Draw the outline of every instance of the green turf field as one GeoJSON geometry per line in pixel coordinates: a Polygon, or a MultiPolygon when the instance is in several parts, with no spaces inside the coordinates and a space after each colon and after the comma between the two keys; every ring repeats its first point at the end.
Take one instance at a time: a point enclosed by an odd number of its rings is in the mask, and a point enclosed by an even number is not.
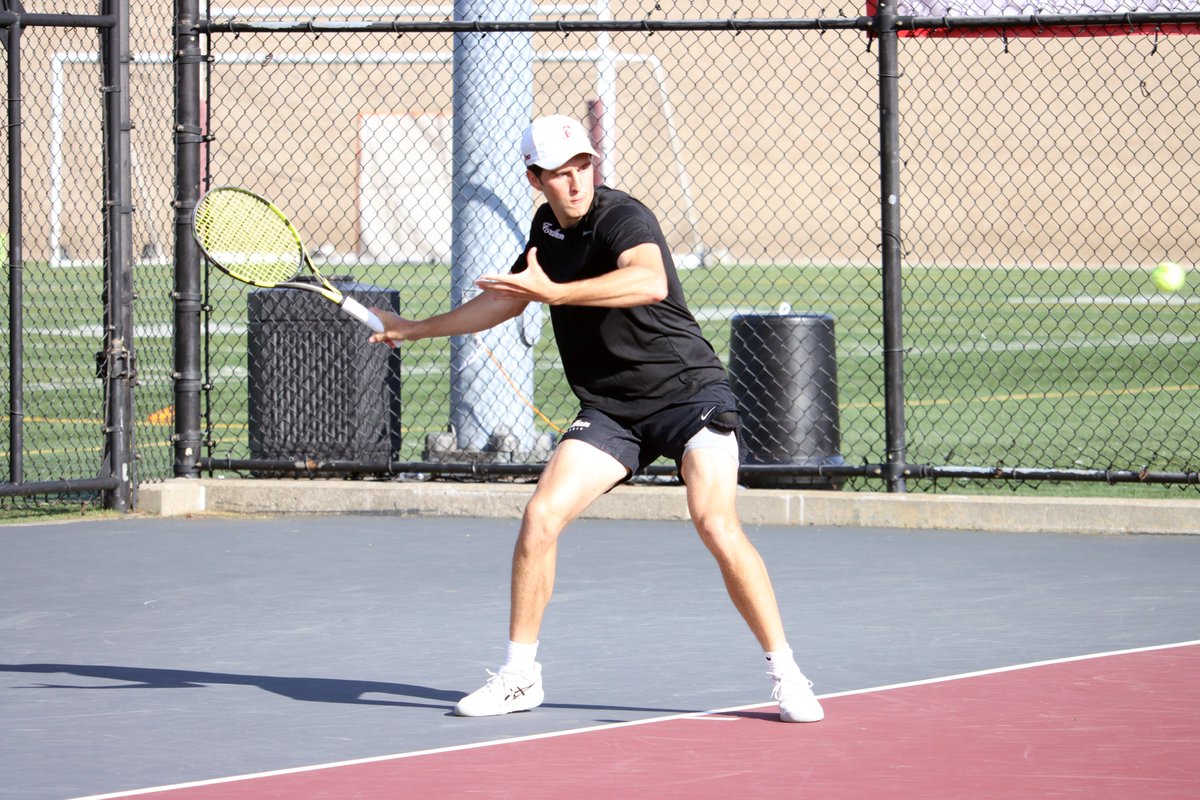
{"type": "MultiPolygon", "coordinates": [[[[1143,270],[908,267],[904,277],[908,461],[914,463],[1076,469],[1196,470],[1195,454],[1200,453],[1200,368],[1197,343],[1200,297],[1192,287],[1168,296],[1155,291],[1143,270]]],[[[836,319],[841,451],[848,464],[881,463],[884,450],[880,277],[874,267],[721,266],[680,273],[690,304],[722,359],[728,360],[730,317],[736,313],[770,313],[785,301],[795,310],[832,314],[836,319]]],[[[25,268],[25,417],[26,481],[95,474],[101,445],[103,390],[95,375],[94,353],[102,347],[98,268],[52,269],[36,263],[25,268]]],[[[136,320],[139,384],[136,395],[141,478],[157,479],[171,476],[172,341],[169,265],[139,265],[135,270],[139,296],[136,320]]],[[[248,458],[245,287],[213,274],[204,351],[207,393],[203,425],[216,458],[248,458]]],[[[431,340],[402,347],[403,461],[421,460],[425,434],[442,430],[448,422],[449,343],[431,340]]],[[[355,280],[400,290],[403,314],[417,318],[448,308],[448,268],[428,265],[353,267],[355,280]]],[[[534,350],[535,404],[554,426],[563,427],[574,414],[575,402],[563,382],[547,317],[544,334],[534,350]]],[[[987,490],[988,484],[941,481],[936,489],[987,490]]],[[[1078,486],[1072,492],[1114,494],[1114,487],[1078,486]]],[[[879,489],[878,482],[862,482],[861,488],[879,489]]],[[[552,429],[537,418],[538,430],[552,429]]]]}

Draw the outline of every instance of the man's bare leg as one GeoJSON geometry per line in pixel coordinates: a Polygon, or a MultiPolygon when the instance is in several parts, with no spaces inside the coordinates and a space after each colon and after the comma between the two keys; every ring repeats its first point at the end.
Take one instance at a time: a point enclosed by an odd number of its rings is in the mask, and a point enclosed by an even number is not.
{"type": "Polygon", "coordinates": [[[742,527],[736,511],[738,461],[726,450],[701,448],[689,451],[682,460],[682,472],[686,483],[689,512],[699,535],[718,563],[728,594],[762,648],[770,664],[769,672],[774,682],[773,698],[779,700],[781,717],[785,721],[809,722],[823,719],[824,712],[811,690],[811,684],[796,664],[785,634],[778,605],[765,563],[742,527]]]}
{"type": "Polygon", "coordinates": [[[717,561],[730,598],[765,651],[774,651],[786,647],[786,637],[775,597],[766,566],[757,550],[746,536],[738,518],[736,508],[737,464],[726,452],[712,449],[691,450],[684,458],[682,466],[690,515],[701,539],[717,561]]]}
{"type": "Polygon", "coordinates": [[[589,444],[569,439],[559,444],[539,481],[537,489],[526,507],[512,560],[510,623],[510,641],[530,644],[537,641],[543,616],[552,594],[556,570],[557,540],[563,530],[596,499],[626,477],[628,471],[616,459],[589,444]]]}
{"type": "Polygon", "coordinates": [[[461,716],[489,716],[530,709],[540,705],[544,697],[539,664],[535,660],[537,643],[543,617],[552,595],[556,571],[557,543],[559,535],[588,505],[627,475],[627,470],[615,458],[588,444],[573,439],[559,443],[540,479],[536,490],[526,507],[512,559],[509,647],[505,663],[484,687],[459,701],[454,712],[461,716]]]}

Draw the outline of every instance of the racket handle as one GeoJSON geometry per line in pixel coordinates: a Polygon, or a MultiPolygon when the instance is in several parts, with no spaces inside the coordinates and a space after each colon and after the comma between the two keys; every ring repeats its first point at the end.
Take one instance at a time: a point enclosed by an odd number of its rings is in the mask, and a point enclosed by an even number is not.
{"type": "Polygon", "coordinates": [[[384,326],[381,320],[372,312],[366,307],[351,297],[346,296],[343,300],[340,307],[344,313],[362,322],[377,333],[384,333],[384,326]]]}

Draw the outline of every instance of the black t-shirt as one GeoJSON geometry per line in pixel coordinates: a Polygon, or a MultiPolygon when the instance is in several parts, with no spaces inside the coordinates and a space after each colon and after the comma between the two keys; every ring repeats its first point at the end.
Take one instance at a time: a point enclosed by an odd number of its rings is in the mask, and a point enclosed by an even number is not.
{"type": "Polygon", "coordinates": [[[724,368],[685,303],[683,292],[659,223],[649,208],[625,193],[598,185],[591,209],[575,227],[562,230],[547,203],[535,212],[527,247],[512,267],[513,273],[525,270],[528,247],[538,247],[538,261],[552,281],[562,283],[594,277],[615,270],[618,256],[630,248],[650,242],[659,245],[668,280],[668,296],[660,302],[628,308],[611,308],[565,305],[549,307],[552,323],[567,380],[584,407],[594,407],[623,422],[639,420],[660,409],[687,401],[698,388],[727,380],[724,368]]]}

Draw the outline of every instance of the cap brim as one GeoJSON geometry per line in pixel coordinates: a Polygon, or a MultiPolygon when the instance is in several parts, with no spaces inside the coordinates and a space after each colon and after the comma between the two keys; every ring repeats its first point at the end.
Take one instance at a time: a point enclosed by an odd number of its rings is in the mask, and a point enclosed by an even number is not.
{"type": "Polygon", "coordinates": [[[526,166],[537,166],[542,169],[551,170],[557,169],[579,155],[584,154],[594,157],[600,157],[592,147],[586,147],[559,159],[544,157],[539,159],[526,161],[526,166]]]}

